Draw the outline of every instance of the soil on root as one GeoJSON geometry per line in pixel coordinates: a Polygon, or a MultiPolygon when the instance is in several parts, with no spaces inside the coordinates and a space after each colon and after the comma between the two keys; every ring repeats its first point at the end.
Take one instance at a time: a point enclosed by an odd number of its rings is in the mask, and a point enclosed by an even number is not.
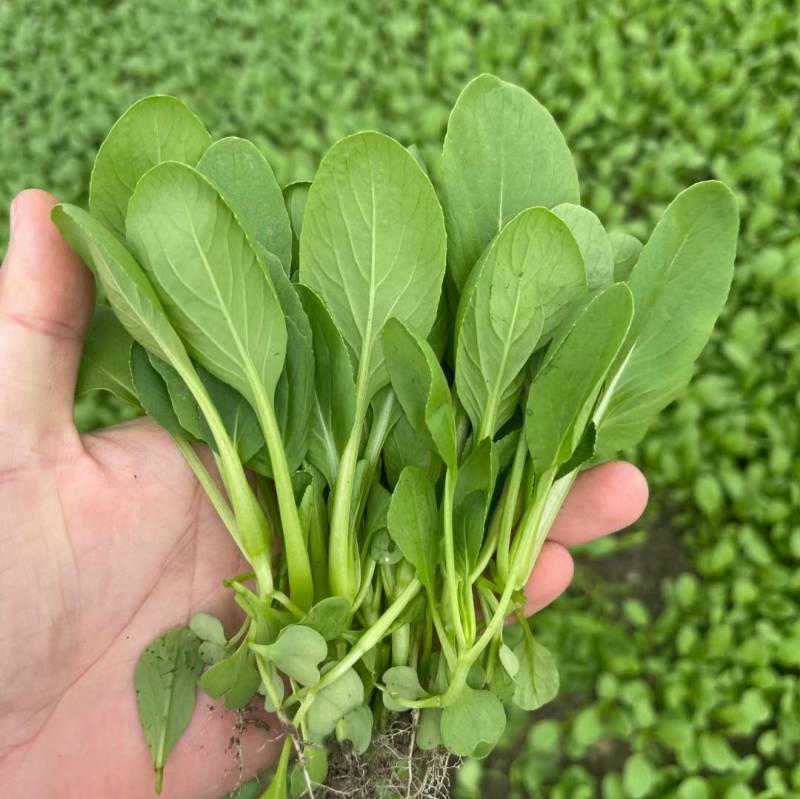
{"type": "Polygon", "coordinates": [[[349,799],[445,799],[449,797],[452,773],[461,761],[440,748],[424,752],[415,746],[416,719],[399,719],[385,732],[374,738],[370,749],[363,756],[340,748],[330,752],[327,785],[314,790],[315,799],[342,797],[349,799]]]}

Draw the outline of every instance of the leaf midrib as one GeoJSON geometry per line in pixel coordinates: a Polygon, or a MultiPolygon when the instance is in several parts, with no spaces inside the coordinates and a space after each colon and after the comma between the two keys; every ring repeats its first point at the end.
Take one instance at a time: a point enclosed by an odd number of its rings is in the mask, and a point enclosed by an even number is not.
{"type": "Polygon", "coordinates": [[[165,685],[166,693],[166,707],[164,707],[162,718],[162,727],[159,739],[159,743],[157,757],[157,766],[163,769],[165,758],[166,741],[169,719],[172,708],[174,693],[175,682],[177,674],[177,638],[174,636],[170,643],[174,640],[173,651],[171,656],[167,662],[171,663],[172,668],[169,674],[169,682],[165,685]]]}
{"type": "MultiPolygon", "coordinates": [[[[338,451],[333,437],[332,428],[332,424],[329,425],[318,398],[315,391],[315,411],[320,423],[317,429],[321,428],[323,434],[319,436],[323,442],[323,446],[329,457],[329,465],[333,466],[338,463],[338,451]]],[[[334,477],[333,470],[331,476],[334,477]]]]}
{"type": "Polygon", "coordinates": [[[214,291],[220,311],[224,318],[235,344],[243,365],[246,378],[255,395],[263,394],[261,385],[256,374],[255,365],[245,349],[231,318],[212,269],[198,238],[187,203],[183,202],[188,223],[188,228],[214,291]]]}
{"type": "MultiPolygon", "coordinates": [[[[518,314],[521,291],[520,293],[521,280],[517,285],[517,290],[515,296],[514,308],[510,324],[508,328],[508,333],[504,340],[503,351],[500,362],[498,371],[497,378],[490,392],[487,404],[487,409],[481,427],[485,428],[488,419],[493,422],[496,411],[496,407],[499,402],[500,384],[504,375],[510,350],[512,336],[510,335],[515,329],[518,314]]],[[[492,434],[492,431],[487,431],[483,428],[481,437],[485,437],[492,434]]]]}

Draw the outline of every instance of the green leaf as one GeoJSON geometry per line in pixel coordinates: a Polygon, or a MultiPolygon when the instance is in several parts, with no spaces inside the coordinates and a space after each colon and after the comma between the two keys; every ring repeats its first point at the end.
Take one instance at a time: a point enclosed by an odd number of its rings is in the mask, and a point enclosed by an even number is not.
{"type": "Polygon", "coordinates": [[[520,662],[516,655],[510,647],[503,643],[500,647],[498,653],[499,660],[507,674],[513,678],[518,674],[520,667],[520,662]]]}
{"type": "Polygon", "coordinates": [[[137,661],[134,677],[139,717],[155,769],[155,792],[161,794],[164,767],[167,757],[190,722],[196,703],[196,682],[202,668],[202,662],[199,656],[200,639],[187,628],[173,629],[154,641],[146,648],[137,661]]]}
{"type": "Polygon", "coordinates": [[[257,692],[261,683],[261,679],[252,655],[248,648],[248,644],[245,640],[233,654],[213,665],[200,676],[199,685],[209,697],[223,699],[226,707],[233,710],[245,707],[257,692]]]}
{"type": "Polygon", "coordinates": [[[396,319],[392,318],[386,324],[383,334],[383,348],[393,388],[410,423],[419,434],[425,428],[430,435],[439,454],[450,469],[455,471],[457,464],[455,420],[450,389],[435,353],[428,342],[420,338],[396,319]]]}
{"type": "Polygon", "coordinates": [[[556,475],[557,480],[581,468],[595,457],[596,451],[596,443],[597,431],[593,422],[589,422],[569,459],[563,462],[558,469],[556,475]]]}
{"type": "Polygon", "coordinates": [[[266,781],[263,775],[252,779],[240,785],[232,791],[226,794],[222,799],[261,799],[264,793],[266,785],[266,781]]]}
{"type": "Polygon", "coordinates": [[[219,619],[212,615],[200,612],[193,615],[190,621],[189,627],[195,635],[203,641],[214,643],[224,647],[227,641],[222,624],[219,619]]]}
{"type": "Polygon", "coordinates": [[[641,799],[649,794],[655,779],[655,773],[653,767],[644,755],[640,753],[634,753],[626,760],[623,772],[623,785],[627,795],[634,799],[641,799]]]}
{"type": "Polygon", "coordinates": [[[163,379],[175,414],[182,428],[195,439],[202,440],[206,437],[208,428],[203,422],[202,416],[197,403],[191,391],[179,374],[172,366],[152,353],[148,352],[150,363],[163,379]]]}
{"type": "Polygon", "coordinates": [[[291,737],[286,736],[275,771],[269,783],[269,787],[260,797],[260,799],[287,799],[288,795],[288,787],[289,759],[293,749],[291,737]]]}
{"type": "Polygon", "coordinates": [[[471,666],[468,673],[466,681],[467,685],[475,689],[482,689],[486,682],[486,671],[481,660],[476,660],[471,666]]]}
{"type": "Polygon", "coordinates": [[[134,339],[151,352],[174,365],[178,362],[189,363],[189,358],[179,337],[169,321],[152,285],[134,258],[112,233],[99,222],[77,206],[61,204],[54,207],[52,214],[53,221],[73,249],[92,270],[105,291],[118,319],[134,339]]]}
{"type": "Polygon", "coordinates": [[[203,641],[199,649],[199,654],[204,664],[211,665],[219,662],[225,658],[228,653],[226,647],[219,644],[207,641],[203,641]]]}
{"type": "Polygon", "coordinates": [[[296,287],[311,327],[314,356],[314,403],[310,429],[308,460],[321,472],[330,486],[334,485],[340,459],[355,419],[355,388],[352,363],[345,342],[322,301],[316,293],[304,286],[296,287]]]}
{"type": "Polygon", "coordinates": [[[395,486],[404,468],[413,467],[421,469],[427,473],[431,482],[435,483],[441,471],[442,462],[433,447],[430,437],[427,433],[417,433],[407,418],[403,413],[390,431],[383,448],[382,456],[389,486],[395,486]]]}
{"type": "Polygon", "coordinates": [[[422,170],[427,174],[429,174],[429,171],[419,147],[413,143],[409,145],[408,144],[407,149],[422,170]]]}
{"type": "Polygon", "coordinates": [[[364,700],[364,689],[360,677],[353,669],[349,669],[343,675],[320,691],[314,699],[310,706],[306,716],[306,723],[309,740],[314,743],[320,743],[334,731],[339,720],[343,718],[362,704],[364,700]]]}
{"type": "Polygon", "coordinates": [[[496,464],[495,447],[489,439],[484,439],[470,453],[462,465],[458,474],[454,498],[454,537],[457,561],[462,573],[468,574],[477,560],[483,537],[485,523],[494,489],[496,474],[496,464]]]}
{"type": "Polygon", "coordinates": [[[606,288],[615,281],[615,262],[610,239],[598,217],[591,211],[581,206],[570,203],[563,203],[553,208],[553,213],[566,223],[578,245],[585,265],[589,290],[593,291],[606,288]]]}
{"type": "MultiPolygon", "coordinates": [[[[312,588],[310,568],[291,491],[290,474],[274,409],[275,389],[283,369],[287,343],[287,330],[281,307],[266,270],[233,213],[209,180],[189,166],[169,161],[153,168],[140,180],[128,206],[127,231],[148,273],[152,276],[169,316],[199,364],[243,395],[257,412],[272,463],[283,529],[283,539],[292,599],[301,606],[311,605],[312,588]]],[[[239,534],[247,539],[246,548],[251,561],[258,555],[263,561],[266,526],[262,510],[240,484],[236,486],[237,496],[231,500],[238,519],[242,514],[242,505],[252,521],[239,523],[239,534]]],[[[220,452],[224,459],[223,476],[230,495],[232,475],[241,480],[238,459],[229,452],[220,452]]],[[[220,447],[229,445],[215,418],[215,440],[220,447]]]]}
{"type": "Polygon", "coordinates": [[[401,712],[407,709],[397,700],[415,700],[427,695],[420,683],[416,670],[408,666],[394,666],[382,674],[382,681],[384,685],[383,700],[385,707],[389,710],[395,712],[401,712]]]}
{"type": "Polygon", "coordinates": [[[450,305],[446,292],[442,292],[436,317],[432,328],[427,339],[436,357],[437,361],[444,361],[446,353],[450,344],[452,323],[453,323],[453,314],[451,314],[450,305]]]}
{"type": "Polygon", "coordinates": [[[305,616],[301,619],[300,624],[311,628],[321,635],[325,641],[337,640],[347,628],[350,620],[350,607],[348,601],[341,597],[326,597],[314,605],[305,616]]]}
{"type": "Polygon", "coordinates": [[[478,433],[478,440],[490,437],[511,417],[517,405],[524,378],[524,367],[542,339],[552,331],[587,288],[583,260],[574,239],[566,225],[546,208],[531,208],[521,213],[505,226],[476,266],[463,292],[456,321],[456,387],[459,398],[478,433]]]}
{"type": "Polygon", "coordinates": [[[442,710],[438,708],[423,708],[420,713],[418,726],[416,736],[416,746],[422,751],[430,751],[442,745],[441,728],[441,722],[442,710]]]}
{"type": "MultiPolygon", "coordinates": [[[[711,799],[713,795],[712,788],[712,780],[706,778],[701,776],[694,775],[688,777],[681,782],[675,795],[676,799],[711,799]]],[[[752,799],[755,795],[753,791],[741,783],[734,785],[724,794],[725,799],[752,799]],[[740,793],[739,789],[743,790],[744,796],[740,793]]],[[[780,796],[780,794],[774,794],[774,796],[780,796]]]]}
{"type": "Polygon", "coordinates": [[[395,316],[422,335],[427,335],[435,319],[445,266],[445,231],[441,209],[430,181],[402,145],[382,134],[367,132],[346,137],[333,146],[322,161],[308,195],[300,239],[300,280],[319,294],[348,345],[359,359],[359,400],[363,406],[387,381],[379,337],[388,317],[395,316]]]}
{"type": "Polygon", "coordinates": [[[454,702],[443,709],[441,719],[441,736],[443,745],[455,755],[464,757],[485,756],[499,741],[505,729],[506,717],[502,703],[498,698],[488,691],[464,687],[460,695],[454,702]]]}
{"type": "MultiPolygon", "coordinates": [[[[505,668],[495,667],[487,688],[505,704],[511,703],[514,695],[515,687],[514,678],[508,674],[505,668]]],[[[519,664],[517,659],[517,673],[519,670],[519,664]]]]}
{"type": "Polygon", "coordinates": [[[146,351],[140,344],[134,343],[131,353],[130,369],[139,403],[147,415],[156,422],[175,438],[185,438],[186,434],[175,414],[166,385],[160,375],[151,364],[146,351]]]}
{"type": "Polygon", "coordinates": [[[462,289],[473,266],[497,233],[515,216],[525,209],[534,206],[551,207],[564,202],[579,203],[578,179],[569,149],[551,114],[524,89],[505,82],[492,75],[484,74],[474,79],[464,88],[450,115],[442,155],[443,195],[448,241],[448,269],[457,289],[462,289]]]}
{"type": "Polygon", "coordinates": [[[264,671],[272,689],[268,691],[264,681],[264,676],[262,673],[262,680],[258,690],[260,694],[264,696],[264,709],[268,712],[277,712],[283,702],[286,687],[283,679],[273,664],[267,661],[263,663],[260,672],[264,671]]]}
{"type": "Polygon", "coordinates": [[[737,768],[739,760],[727,740],[718,734],[705,731],[700,733],[699,742],[699,750],[703,763],[709,768],[721,772],[737,768]]]}
{"type": "Polygon", "coordinates": [[[614,264],[614,281],[627,281],[641,253],[643,246],[641,241],[634,236],[621,232],[611,232],[609,236],[612,249],[614,264]]]}
{"type": "MultiPolygon", "coordinates": [[[[214,417],[218,416],[197,374],[182,341],[168,319],[151,283],[134,258],[111,232],[85,212],[75,206],[57,205],[52,212],[53,221],[73,248],[93,271],[104,289],[117,317],[132,337],[153,354],[166,361],[180,373],[182,379],[191,385],[192,393],[196,400],[205,404],[205,414],[214,417]]],[[[227,441],[221,421],[216,417],[213,422],[218,430],[217,443],[226,448],[220,460],[223,480],[240,524],[241,545],[250,555],[262,553],[267,535],[266,521],[250,490],[233,450],[232,442],[227,441]]]]}
{"type": "MultiPolygon", "coordinates": [[[[264,445],[264,440],[256,414],[248,401],[234,388],[224,383],[202,367],[198,367],[197,372],[221,417],[230,438],[236,447],[241,463],[247,463],[264,445]]],[[[203,439],[211,448],[216,449],[214,437],[205,420],[201,418],[200,425],[203,439]]]]}
{"type": "Polygon", "coordinates": [[[434,486],[430,481],[426,472],[414,467],[407,467],[403,470],[393,493],[388,513],[388,531],[408,562],[414,567],[421,582],[432,591],[435,574],[439,559],[439,520],[434,486]]]}
{"type": "Polygon", "coordinates": [[[260,397],[273,398],[285,357],[287,333],[282,311],[274,289],[245,233],[224,201],[208,179],[192,168],[179,163],[164,163],[150,170],[140,181],[130,202],[127,220],[127,233],[145,269],[153,279],[167,313],[195,359],[210,372],[245,396],[255,408],[260,397]]]}
{"type": "Polygon", "coordinates": [[[629,330],[634,311],[631,293],[625,284],[615,284],[601,291],[586,305],[568,331],[554,343],[531,386],[526,407],[525,434],[536,475],[540,476],[550,469],[569,461],[582,437],[600,390],[629,330]]]}
{"type": "Polygon", "coordinates": [[[98,303],[84,342],[82,358],[75,396],[80,397],[92,391],[107,391],[128,404],[138,406],[130,368],[130,355],[134,342],[130,335],[117,319],[110,307],[98,303]]]}
{"type": "Polygon", "coordinates": [[[519,664],[519,668],[514,678],[515,687],[513,697],[513,703],[522,710],[533,711],[551,701],[557,695],[559,687],[559,676],[553,656],[548,649],[534,639],[530,631],[526,629],[521,639],[513,648],[519,664]]]}
{"type": "Polygon", "coordinates": [[[376,561],[379,565],[390,566],[394,565],[404,558],[402,552],[389,535],[388,530],[382,529],[373,537],[370,549],[370,557],[376,561]]]}
{"type": "Polygon", "coordinates": [[[296,272],[299,266],[299,241],[308,193],[312,181],[298,180],[287,184],[283,189],[283,195],[291,226],[292,234],[292,261],[296,272]]]}
{"type": "Polygon", "coordinates": [[[265,645],[250,645],[254,650],[268,659],[281,671],[304,686],[315,686],[320,680],[319,664],[327,657],[328,649],[325,638],[318,632],[310,627],[296,624],[283,627],[274,643],[265,645]]]}
{"type": "Polygon", "coordinates": [[[197,165],[197,169],[211,180],[231,207],[242,227],[253,241],[277,256],[283,266],[284,273],[288,275],[291,267],[292,234],[290,222],[282,192],[269,163],[256,145],[248,140],[235,137],[227,137],[213,143],[205,152],[197,165]]]}
{"type": "Polygon", "coordinates": [[[313,788],[323,785],[327,777],[328,769],[328,757],[327,752],[324,748],[316,746],[305,746],[303,750],[303,754],[305,769],[297,762],[292,766],[289,777],[289,793],[291,797],[300,797],[308,795],[306,772],[313,788]]]}
{"type": "MultiPolygon", "coordinates": [[[[269,164],[255,145],[245,140],[231,137],[212,144],[198,165],[197,170],[210,179],[231,209],[266,268],[285,317],[287,340],[284,366],[274,394],[275,413],[282,437],[289,470],[294,471],[305,457],[308,440],[308,428],[313,399],[313,356],[310,326],[294,287],[287,278],[291,267],[291,228],[282,193],[269,164]]],[[[267,470],[271,473],[268,461],[267,470]]]]}
{"type": "MultiPolygon", "coordinates": [[[[311,494],[310,499],[307,544],[313,580],[314,593],[318,597],[325,597],[329,595],[328,580],[328,548],[329,526],[327,507],[324,493],[325,485],[321,474],[309,466],[312,471],[311,494]]],[[[324,637],[331,631],[332,627],[325,630],[318,630],[324,637]]]]}
{"type": "Polygon", "coordinates": [[[388,522],[388,512],[391,501],[391,494],[381,483],[374,483],[370,490],[367,500],[363,537],[366,542],[371,540],[374,534],[386,529],[388,522]]]}
{"type": "MultiPolygon", "coordinates": [[[[223,382],[202,367],[198,367],[198,373],[222,420],[226,430],[238,453],[241,463],[248,463],[264,446],[263,435],[256,414],[249,402],[237,390],[223,382]]],[[[213,435],[205,420],[201,417],[200,426],[202,439],[216,451],[216,446],[213,435]]]]}
{"type": "Polygon", "coordinates": [[[295,284],[291,283],[276,257],[261,250],[262,257],[266,264],[286,320],[287,342],[285,364],[275,391],[275,411],[283,442],[289,469],[293,472],[299,467],[306,456],[309,446],[309,433],[315,401],[315,359],[312,328],[295,284]]]}
{"type": "Polygon", "coordinates": [[[726,299],[732,278],[738,227],[738,213],[734,196],[724,184],[716,181],[701,182],[680,193],[668,207],[644,248],[628,281],[634,298],[635,316],[613,372],[614,376],[596,415],[598,426],[598,451],[604,456],[637,443],[655,416],[686,387],[691,376],[694,362],[704,347],[726,299]]]}
{"type": "Polygon", "coordinates": [[[373,725],[373,716],[369,706],[361,705],[340,719],[336,726],[336,739],[341,743],[349,741],[357,754],[362,754],[367,751],[371,742],[373,725]]]}
{"type": "Polygon", "coordinates": [[[170,96],[154,96],[144,98],[133,104],[113,126],[99,149],[92,171],[89,192],[89,206],[91,214],[103,224],[124,238],[126,215],[129,201],[140,178],[152,167],[164,161],[176,161],[195,165],[211,142],[211,137],[199,119],[180,101],[170,96]]]}

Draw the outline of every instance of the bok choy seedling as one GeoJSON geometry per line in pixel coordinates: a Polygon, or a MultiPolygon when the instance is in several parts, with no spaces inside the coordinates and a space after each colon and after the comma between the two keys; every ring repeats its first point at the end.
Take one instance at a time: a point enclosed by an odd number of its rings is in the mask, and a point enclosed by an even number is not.
{"type": "Polygon", "coordinates": [[[325,780],[328,756],[338,748],[368,755],[373,738],[405,721],[419,750],[485,757],[502,735],[509,703],[531,711],[553,698],[559,683],[554,661],[523,617],[523,587],[570,487],[580,471],[638,442],[657,413],[681,392],[722,308],[731,282],[739,222],[732,192],[716,180],[695,184],[674,198],[645,245],[625,234],[608,235],[598,217],[580,205],[578,178],[566,142],[548,111],[523,89],[484,74],[468,84],[455,104],[433,181],[410,149],[377,131],[353,134],[332,145],[313,179],[281,187],[258,147],[240,138],[213,140],[200,121],[177,99],[151,96],[135,104],[117,121],[99,150],[91,179],[88,211],[62,204],[52,214],[60,230],[93,271],[102,291],[81,374],[82,390],[105,389],[138,406],[170,433],[251,569],[225,580],[244,615],[240,630],[225,630],[215,618],[198,613],[185,629],[167,631],[142,654],[135,673],[140,716],[160,791],[165,761],[192,715],[197,687],[234,710],[259,702],[276,715],[287,738],[267,797],[312,791],[325,780]],[[198,453],[202,444],[211,448],[219,482],[198,453]],[[510,635],[505,621],[516,613],[522,634],[510,635]]]}

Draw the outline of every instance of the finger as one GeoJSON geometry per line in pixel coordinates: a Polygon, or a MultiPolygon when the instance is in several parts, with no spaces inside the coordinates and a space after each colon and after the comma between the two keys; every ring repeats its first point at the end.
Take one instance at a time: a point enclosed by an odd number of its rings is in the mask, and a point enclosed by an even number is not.
{"type": "Polygon", "coordinates": [[[525,586],[526,603],[525,608],[526,615],[531,615],[542,609],[553,601],[565,591],[571,582],[574,571],[574,565],[572,557],[565,547],[560,544],[548,540],[543,547],[525,586]]]}
{"type": "Polygon", "coordinates": [[[46,433],[53,432],[60,426],[71,426],[75,383],[80,362],[82,339],[90,320],[93,304],[93,281],[90,273],[68,246],[50,220],[50,210],[57,200],[40,190],[28,190],[19,194],[12,205],[11,240],[0,273],[0,419],[11,442],[23,451],[46,433]]]}
{"type": "Polygon", "coordinates": [[[622,461],[615,461],[587,470],[578,477],[559,514],[549,535],[550,540],[566,546],[575,546],[624,528],[634,523],[644,511],[648,498],[648,488],[646,480],[640,471],[633,465],[622,461]]]}

